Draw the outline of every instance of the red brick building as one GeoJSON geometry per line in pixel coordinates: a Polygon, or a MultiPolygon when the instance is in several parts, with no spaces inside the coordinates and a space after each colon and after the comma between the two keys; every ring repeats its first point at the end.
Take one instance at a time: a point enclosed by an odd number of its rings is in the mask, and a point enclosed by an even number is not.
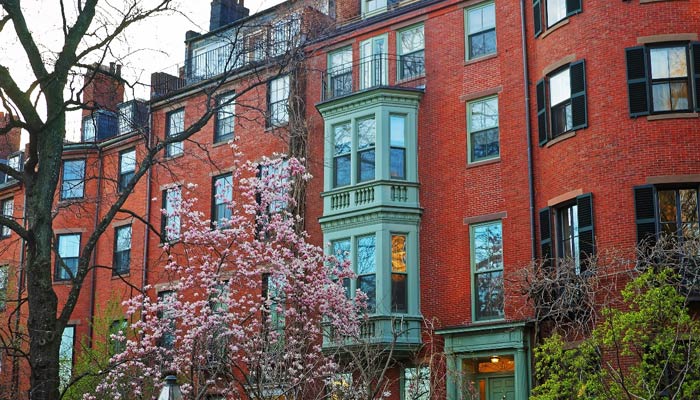
{"type": "MultiPolygon", "coordinates": [[[[317,244],[330,244],[329,253],[348,254],[358,276],[350,285],[369,294],[371,316],[367,336],[395,347],[403,367],[395,372],[394,393],[399,397],[420,364],[409,364],[409,355],[422,344],[421,319],[435,319],[450,369],[442,388],[447,399],[460,399],[465,382],[474,381],[480,399],[526,399],[532,384],[532,311],[514,282],[520,269],[534,258],[573,258],[576,275],[585,272],[587,256],[606,249],[631,250],[638,241],[661,232],[694,237],[699,234],[698,193],[700,186],[700,43],[700,1],[640,0],[617,2],[594,0],[475,1],[437,0],[403,1],[339,0],[321,5],[283,4],[251,17],[241,3],[214,0],[210,33],[187,33],[187,59],[180,71],[153,74],[151,100],[124,102],[117,86],[115,99],[94,94],[101,111],[86,116],[82,142],[66,146],[61,194],[57,194],[58,216],[54,224],[62,258],[70,259],[81,237],[92,230],[102,202],[114,197],[142,151],[194,124],[213,101],[224,105],[202,129],[182,144],[169,144],[162,159],[136,187],[127,207],[155,226],[162,226],[160,208],[169,208],[168,197],[186,182],[196,183],[202,211],[216,219],[212,187],[231,172],[233,152],[226,143],[234,137],[245,158],[255,160],[275,152],[293,154],[295,116],[304,116],[307,147],[303,151],[314,178],[306,190],[305,227],[317,244]],[[290,64],[289,50],[303,42],[304,73],[278,74],[265,66],[290,64]],[[290,99],[303,99],[304,108],[294,108],[290,99]],[[231,94],[241,95],[228,105],[231,94]],[[223,54],[241,54],[230,60],[223,54]]],[[[162,249],[159,238],[132,215],[120,215],[101,239],[94,264],[107,267],[95,270],[82,295],[66,338],[95,340],[89,327],[97,307],[132,295],[122,278],[139,288],[147,283],[165,291],[167,279],[159,265],[162,249]],[[129,250],[128,265],[118,256],[129,250]]],[[[5,296],[16,296],[16,281],[21,278],[22,245],[16,235],[3,235],[0,265],[6,265],[5,296]]],[[[13,217],[22,219],[22,189],[8,178],[0,190],[0,205],[14,199],[13,217]]],[[[12,359],[3,353],[2,383],[11,378],[12,359]]],[[[55,289],[60,298],[69,280],[56,279],[55,289]]],[[[94,85],[112,83],[96,78],[94,85]]]]}

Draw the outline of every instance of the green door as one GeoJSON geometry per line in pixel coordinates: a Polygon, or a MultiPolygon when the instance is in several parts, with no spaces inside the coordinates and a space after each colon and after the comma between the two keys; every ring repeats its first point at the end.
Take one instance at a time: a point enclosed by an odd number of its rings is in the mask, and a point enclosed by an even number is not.
{"type": "Polygon", "coordinates": [[[489,378],[489,389],[488,400],[515,400],[514,377],[504,377],[500,378],[489,378]]]}

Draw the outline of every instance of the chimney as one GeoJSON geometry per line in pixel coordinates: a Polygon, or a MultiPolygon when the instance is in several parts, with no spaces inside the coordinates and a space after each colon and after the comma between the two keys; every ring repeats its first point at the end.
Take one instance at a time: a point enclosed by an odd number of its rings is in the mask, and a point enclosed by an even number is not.
{"type": "Polygon", "coordinates": [[[242,0],[212,0],[211,4],[210,25],[209,30],[212,31],[246,17],[249,15],[249,10],[244,5],[242,0]]]}
{"type": "MultiPolygon", "coordinates": [[[[88,107],[108,110],[113,111],[117,111],[117,104],[123,101],[124,93],[124,85],[119,79],[121,72],[121,65],[112,63],[108,67],[97,64],[93,64],[86,73],[84,78],[83,101],[88,107]]],[[[83,117],[88,115],[93,111],[89,110],[83,110],[83,117]]]]}

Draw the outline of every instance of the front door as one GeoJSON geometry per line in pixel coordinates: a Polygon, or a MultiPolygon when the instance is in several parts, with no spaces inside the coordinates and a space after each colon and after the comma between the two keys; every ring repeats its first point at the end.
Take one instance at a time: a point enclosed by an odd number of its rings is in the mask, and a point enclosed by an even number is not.
{"type": "Polygon", "coordinates": [[[503,377],[495,378],[489,378],[489,389],[488,400],[515,400],[514,377],[503,377]]]}

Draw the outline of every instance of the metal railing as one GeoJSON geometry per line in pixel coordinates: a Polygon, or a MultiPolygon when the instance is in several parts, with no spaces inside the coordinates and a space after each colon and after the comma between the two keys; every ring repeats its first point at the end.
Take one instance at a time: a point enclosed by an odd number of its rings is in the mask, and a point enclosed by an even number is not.
{"type": "Polygon", "coordinates": [[[322,101],[330,100],[364,90],[382,86],[407,87],[415,87],[421,84],[425,74],[424,51],[407,56],[393,55],[383,53],[365,57],[356,62],[333,66],[326,71],[322,73],[322,101]]]}

